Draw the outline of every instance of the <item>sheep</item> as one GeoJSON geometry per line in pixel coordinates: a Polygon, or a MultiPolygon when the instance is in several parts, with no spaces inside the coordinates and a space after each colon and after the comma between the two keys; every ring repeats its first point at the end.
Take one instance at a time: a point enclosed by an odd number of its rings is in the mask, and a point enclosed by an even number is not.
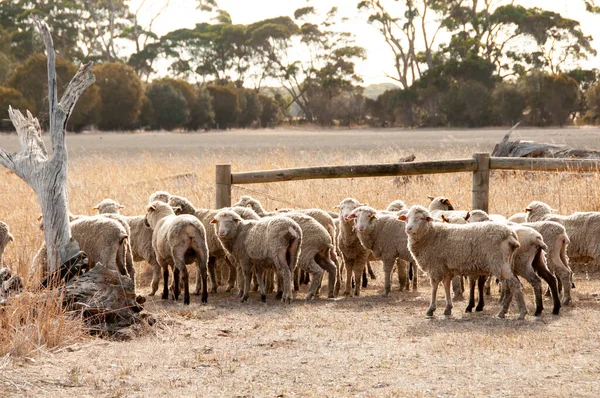
{"type": "Polygon", "coordinates": [[[501,223],[507,223],[507,219],[503,216],[499,214],[489,214],[484,211],[480,210],[473,210],[468,212],[466,218],[465,216],[465,221],[472,223],[477,222],[487,221],[491,221],[501,223]]]}
{"type": "MultiPolygon", "coordinates": [[[[123,226],[128,236],[131,237],[131,229],[126,218],[120,215],[120,210],[126,207],[111,199],[105,199],[91,209],[98,211],[101,215],[115,220],[123,226]]],[[[125,265],[118,263],[119,269],[126,268],[128,274],[135,284],[135,269],[133,263],[133,257],[130,238],[124,243],[123,248],[124,253],[119,253],[119,259],[124,258],[125,260],[125,265]]]]}
{"type": "Polygon", "coordinates": [[[600,212],[577,212],[568,216],[552,214],[553,209],[544,202],[534,201],[529,204],[525,210],[528,214],[527,222],[546,221],[554,221],[559,223],[564,226],[570,241],[567,250],[568,257],[572,260],[577,259],[582,260],[586,258],[592,258],[596,264],[600,263],[600,246],[593,237],[597,236],[600,232],[600,212]]]}
{"type": "Polygon", "coordinates": [[[169,192],[163,191],[157,191],[155,192],[149,196],[149,200],[148,203],[152,203],[155,201],[160,201],[166,203],[168,202],[171,195],[169,192]]]}
{"type": "MultiPolygon", "coordinates": [[[[214,229],[210,223],[219,210],[203,209],[196,209],[192,203],[187,198],[173,195],[169,199],[168,203],[173,209],[176,215],[187,214],[197,217],[202,223],[206,232],[206,237],[209,254],[208,265],[208,270],[212,285],[210,290],[217,293],[218,285],[216,278],[215,267],[217,261],[225,261],[229,269],[229,274],[227,292],[231,291],[235,285],[236,277],[236,268],[228,258],[227,260],[227,254],[218,238],[214,229]]],[[[245,219],[259,219],[258,215],[250,208],[236,207],[232,209],[245,219]]]]}
{"type": "MultiPolygon", "coordinates": [[[[479,223],[463,225],[457,225],[445,223],[434,223],[429,211],[421,206],[413,206],[407,214],[400,214],[399,219],[406,222],[406,232],[408,236],[408,247],[413,257],[421,269],[429,274],[431,282],[431,301],[426,316],[432,316],[436,308],[436,295],[439,283],[443,281],[446,298],[445,315],[451,315],[452,307],[452,299],[450,293],[450,284],[454,274],[475,276],[491,274],[507,282],[508,287],[516,297],[520,312],[519,319],[523,319],[527,313],[523,295],[520,288],[520,283],[511,270],[511,260],[519,244],[516,233],[507,226],[495,223],[479,223]]],[[[503,308],[498,315],[501,319],[506,313],[503,308]]]]}
{"type": "Polygon", "coordinates": [[[516,213],[513,215],[509,217],[507,221],[520,224],[527,222],[527,213],[523,213],[519,212],[521,213],[516,213]]]}
{"type": "Polygon", "coordinates": [[[252,268],[257,268],[256,273],[261,291],[261,301],[266,301],[263,281],[260,268],[264,266],[274,266],[281,277],[283,289],[282,301],[288,305],[292,300],[292,278],[299,256],[299,252],[302,239],[302,232],[300,226],[292,219],[281,217],[270,217],[257,220],[244,220],[236,213],[230,210],[220,210],[210,222],[214,224],[217,235],[223,246],[237,261],[243,273],[243,293],[240,301],[247,302],[249,294],[252,268]]]}
{"type": "Polygon", "coordinates": [[[0,267],[4,266],[3,265],[3,254],[8,243],[14,241],[14,237],[13,236],[10,232],[9,226],[5,223],[1,221],[0,222],[0,267]]]}
{"type": "Polygon", "coordinates": [[[234,207],[238,206],[243,207],[248,207],[255,211],[260,217],[273,216],[278,215],[278,212],[269,212],[264,209],[261,204],[258,200],[250,196],[245,195],[240,197],[239,201],[232,205],[234,207]]]}
{"type": "MultiPolygon", "coordinates": [[[[146,261],[150,266],[153,272],[153,276],[151,284],[151,291],[149,295],[152,296],[156,293],[160,279],[160,274],[161,268],[156,259],[156,255],[152,246],[152,239],[153,231],[145,222],[145,215],[140,216],[122,216],[127,223],[131,231],[130,238],[130,244],[133,261],[146,261]]],[[[105,199],[97,206],[99,214],[105,215],[108,214],[120,214],[120,209],[125,208],[113,200],[105,199]]]]}
{"type": "Polygon", "coordinates": [[[185,264],[195,260],[197,267],[196,287],[195,294],[199,294],[200,286],[200,276],[202,280],[202,291],[201,302],[206,303],[208,298],[207,285],[207,272],[208,252],[205,229],[201,222],[196,217],[189,215],[176,215],[167,203],[155,201],[148,206],[145,218],[145,224],[153,229],[152,244],[157,260],[163,271],[163,299],[168,299],[168,291],[169,265],[173,266],[174,297],[177,301],[180,293],[180,272],[184,289],[184,304],[189,305],[190,301],[188,272],[185,264]]]}
{"type": "MultiPolygon", "coordinates": [[[[114,269],[118,270],[121,274],[126,275],[126,271],[123,266],[125,258],[121,257],[125,252],[124,246],[128,238],[125,228],[116,220],[100,216],[75,216],[74,220],[70,222],[70,226],[72,238],[78,243],[81,250],[85,252],[88,256],[90,264],[100,263],[108,268],[114,269]]],[[[42,270],[42,275],[47,275],[48,271],[47,250],[44,242],[35,257],[33,263],[35,268],[42,270]]],[[[43,229],[43,223],[40,223],[40,228],[43,229]]]]}
{"type": "Polygon", "coordinates": [[[362,205],[358,200],[351,198],[346,198],[336,206],[339,210],[341,219],[340,224],[340,233],[338,239],[338,245],[342,254],[342,258],[346,269],[346,286],[344,291],[344,295],[351,295],[352,279],[353,272],[355,279],[354,296],[360,296],[360,279],[367,264],[370,252],[361,244],[354,227],[354,219],[350,217],[350,213],[362,205]]]}
{"type": "Polygon", "coordinates": [[[328,298],[334,298],[334,291],[337,273],[337,267],[331,258],[335,256],[333,242],[330,233],[318,222],[314,218],[304,214],[296,212],[284,213],[284,216],[293,220],[300,226],[302,233],[302,241],[300,247],[300,252],[297,264],[299,268],[304,270],[311,275],[312,281],[305,300],[310,301],[317,291],[321,282],[324,270],[328,272],[328,298]]]}
{"type": "Polygon", "coordinates": [[[401,200],[394,200],[387,206],[386,211],[393,212],[397,212],[403,210],[407,208],[406,203],[401,200]]]}
{"type": "Polygon", "coordinates": [[[384,286],[384,296],[389,296],[391,288],[391,274],[396,263],[400,288],[401,292],[407,284],[407,263],[414,261],[407,247],[407,238],[405,230],[405,224],[397,219],[397,216],[383,213],[378,213],[374,208],[366,206],[361,206],[352,211],[347,218],[355,220],[355,229],[358,237],[361,243],[365,248],[371,250],[376,259],[382,259],[385,277],[384,286]]]}
{"type": "Polygon", "coordinates": [[[446,217],[453,217],[458,215],[466,218],[467,211],[455,210],[449,199],[443,196],[438,197],[428,196],[430,200],[429,209],[432,218],[441,220],[441,216],[443,215],[446,217]]]}

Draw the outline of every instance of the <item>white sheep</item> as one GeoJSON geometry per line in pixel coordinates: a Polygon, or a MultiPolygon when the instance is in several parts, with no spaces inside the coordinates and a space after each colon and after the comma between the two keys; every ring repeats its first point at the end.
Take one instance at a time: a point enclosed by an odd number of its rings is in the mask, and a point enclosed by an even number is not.
{"type": "Polygon", "coordinates": [[[527,213],[523,213],[519,212],[521,213],[516,213],[509,217],[507,221],[520,224],[527,222],[527,213]]]}
{"type": "Polygon", "coordinates": [[[374,257],[382,260],[384,271],[384,296],[388,296],[391,289],[391,276],[395,264],[397,265],[397,269],[400,288],[401,292],[407,284],[407,270],[408,264],[414,260],[407,246],[407,236],[405,230],[405,223],[401,221],[394,215],[378,212],[374,208],[366,206],[361,206],[352,211],[348,218],[355,220],[355,229],[358,237],[362,245],[373,253],[374,257]]]}
{"type": "Polygon", "coordinates": [[[200,286],[200,276],[202,280],[202,291],[201,302],[206,303],[208,298],[207,285],[207,273],[208,251],[204,226],[196,217],[189,215],[176,215],[168,204],[156,200],[148,206],[145,222],[153,231],[152,243],[156,258],[163,271],[163,300],[168,298],[169,265],[173,267],[174,297],[176,301],[179,296],[180,272],[184,290],[184,304],[190,304],[189,279],[186,264],[195,261],[197,266],[197,273],[195,294],[199,294],[200,286]]]}
{"type": "Polygon", "coordinates": [[[0,267],[2,267],[3,263],[3,256],[5,249],[9,242],[13,242],[14,241],[14,237],[13,236],[10,232],[9,226],[5,223],[1,221],[0,222],[0,267]]]}
{"type": "MultiPolygon", "coordinates": [[[[450,294],[451,279],[455,275],[468,275],[477,276],[491,274],[507,282],[508,287],[516,297],[519,305],[520,319],[525,317],[527,310],[520,287],[520,283],[511,270],[511,261],[515,251],[520,246],[516,234],[507,226],[495,223],[482,223],[459,225],[444,223],[435,223],[429,212],[421,206],[413,206],[407,215],[400,215],[398,219],[406,221],[406,232],[408,236],[408,246],[419,267],[430,276],[431,284],[431,302],[427,312],[427,316],[432,316],[436,308],[436,295],[439,283],[443,281],[446,297],[445,315],[450,315],[452,310],[452,298],[450,294]]],[[[505,313],[501,311],[497,316],[504,317],[505,313]]]]}
{"type": "Polygon", "coordinates": [[[352,283],[352,275],[354,274],[355,281],[354,292],[355,297],[360,295],[360,289],[361,277],[369,259],[370,251],[362,245],[354,228],[354,219],[350,218],[350,214],[356,209],[362,205],[358,200],[351,198],[346,198],[335,207],[339,209],[341,219],[340,224],[340,232],[338,238],[338,244],[346,271],[346,286],[344,291],[344,295],[351,295],[352,283]]]}
{"type": "Polygon", "coordinates": [[[302,236],[301,228],[295,221],[284,217],[269,217],[258,220],[244,220],[235,212],[228,210],[221,210],[215,216],[211,223],[215,224],[217,235],[226,250],[235,258],[242,270],[244,286],[241,300],[245,303],[248,299],[253,268],[258,268],[256,274],[261,290],[261,300],[266,301],[262,276],[260,268],[273,265],[281,277],[283,289],[282,299],[284,303],[290,303],[293,298],[292,291],[292,277],[298,260],[302,236]]]}
{"type": "Polygon", "coordinates": [[[432,218],[440,220],[443,214],[447,218],[458,216],[466,217],[468,212],[460,210],[455,210],[449,199],[443,196],[438,197],[428,196],[430,200],[429,209],[430,214],[432,218]]]}
{"type": "Polygon", "coordinates": [[[589,258],[593,259],[596,264],[600,264],[600,246],[593,237],[600,235],[600,212],[577,212],[568,216],[553,214],[553,209],[544,202],[534,201],[529,204],[525,210],[528,214],[528,222],[545,221],[554,221],[559,223],[564,226],[568,235],[570,242],[567,251],[569,259],[573,261],[589,258]]]}
{"type": "Polygon", "coordinates": [[[273,212],[269,212],[265,210],[260,202],[256,199],[250,196],[245,195],[240,197],[239,201],[233,204],[232,207],[240,206],[241,207],[248,207],[255,211],[260,217],[273,216],[280,214],[277,211],[273,212]]]}
{"type": "Polygon", "coordinates": [[[407,207],[404,201],[400,200],[394,200],[387,206],[386,211],[392,212],[396,212],[407,209],[407,207]]]}
{"type": "Polygon", "coordinates": [[[149,196],[149,200],[148,203],[152,203],[155,201],[160,201],[166,203],[168,203],[169,199],[170,199],[171,195],[169,192],[163,191],[157,191],[155,192],[149,196]]]}

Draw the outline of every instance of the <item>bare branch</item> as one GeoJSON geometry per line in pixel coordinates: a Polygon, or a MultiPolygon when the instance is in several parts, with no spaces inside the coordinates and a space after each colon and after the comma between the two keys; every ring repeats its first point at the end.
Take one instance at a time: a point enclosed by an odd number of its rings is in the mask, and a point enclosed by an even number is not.
{"type": "Polygon", "coordinates": [[[5,167],[14,172],[15,170],[14,155],[8,152],[1,148],[0,149],[0,165],[4,166],[5,167]]]}
{"type": "MultiPolygon", "coordinates": [[[[53,45],[53,41],[47,24],[36,18],[34,22],[43,39],[46,48],[48,68],[48,87],[49,111],[50,131],[54,133],[56,124],[55,115],[55,110],[58,101],[55,62],[55,53],[53,45]]],[[[55,145],[55,138],[52,134],[53,149],[55,145]]]]}
{"type": "Polygon", "coordinates": [[[21,150],[19,154],[24,157],[32,157],[40,160],[41,161],[47,160],[47,151],[44,143],[41,137],[41,127],[37,119],[27,110],[27,118],[18,110],[16,110],[9,106],[9,116],[18,133],[21,150]]]}

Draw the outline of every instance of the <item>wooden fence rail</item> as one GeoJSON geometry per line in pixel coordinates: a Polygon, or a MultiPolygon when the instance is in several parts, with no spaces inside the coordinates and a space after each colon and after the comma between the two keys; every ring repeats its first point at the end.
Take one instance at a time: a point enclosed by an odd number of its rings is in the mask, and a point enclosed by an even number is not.
{"type": "Polygon", "coordinates": [[[480,209],[488,212],[489,200],[489,192],[490,170],[506,170],[567,172],[595,172],[600,171],[600,160],[517,158],[492,158],[489,153],[476,153],[469,159],[368,165],[330,166],[239,172],[231,173],[231,164],[216,165],[216,208],[231,207],[231,184],[245,184],[264,183],[316,179],[404,176],[447,173],[472,172],[473,177],[472,194],[472,209],[480,209]]]}

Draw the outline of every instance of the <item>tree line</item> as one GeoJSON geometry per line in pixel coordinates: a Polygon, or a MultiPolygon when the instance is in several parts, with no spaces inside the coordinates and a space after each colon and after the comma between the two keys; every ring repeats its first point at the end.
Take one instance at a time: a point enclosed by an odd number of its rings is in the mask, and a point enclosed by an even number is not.
{"type": "MultiPolygon", "coordinates": [[[[153,32],[153,23],[170,4],[170,0],[142,27],[138,17],[142,9],[132,9],[127,0],[6,0],[0,3],[0,127],[7,128],[7,106],[30,110],[43,121],[47,118],[45,56],[40,53],[42,46],[30,23],[34,16],[50,24],[57,54],[58,85],[65,88],[80,62],[95,61],[96,84],[85,92],[68,123],[74,132],[93,126],[102,130],[158,129],[198,129],[242,127],[272,127],[284,122],[350,126],[364,124],[379,126],[470,126],[510,125],[518,121],[537,126],[569,124],[576,120],[594,124],[600,116],[599,70],[579,68],[580,61],[597,53],[578,22],[542,8],[526,8],[517,1],[465,0],[369,0],[356,2],[358,16],[367,20],[386,42],[394,72],[390,77],[398,87],[367,98],[362,78],[355,71],[356,63],[367,56],[366,49],[356,45],[354,34],[343,30],[343,19],[335,7],[322,14],[311,5],[295,10],[292,16],[271,18],[248,24],[235,24],[225,10],[220,9],[214,0],[198,0],[198,7],[212,16],[211,23],[199,23],[193,28],[178,29],[161,36],[153,32]],[[150,79],[156,74],[157,64],[167,62],[169,77],[150,79]]],[[[591,1],[584,1],[588,13],[600,14],[600,9],[591,1]]]]}

